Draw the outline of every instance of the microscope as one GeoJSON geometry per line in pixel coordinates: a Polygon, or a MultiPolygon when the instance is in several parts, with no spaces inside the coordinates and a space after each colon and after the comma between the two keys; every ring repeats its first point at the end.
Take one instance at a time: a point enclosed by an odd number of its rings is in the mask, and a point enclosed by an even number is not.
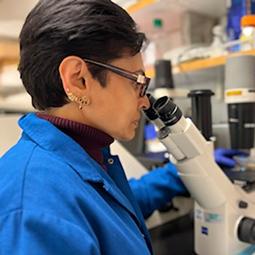
{"type": "Polygon", "coordinates": [[[195,200],[194,214],[195,226],[195,250],[198,255],[217,255],[252,254],[255,250],[253,245],[255,242],[255,191],[251,190],[248,193],[242,186],[234,184],[225,174],[223,171],[215,162],[213,154],[213,145],[212,141],[206,139],[189,118],[185,118],[180,110],[169,97],[165,96],[155,100],[149,95],[151,106],[145,113],[148,119],[152,121],[158,128],[158,137],[168,150],[171,156],[171,160],[176,166],[179,172],[180,177],[192,196],[195,200]]]}

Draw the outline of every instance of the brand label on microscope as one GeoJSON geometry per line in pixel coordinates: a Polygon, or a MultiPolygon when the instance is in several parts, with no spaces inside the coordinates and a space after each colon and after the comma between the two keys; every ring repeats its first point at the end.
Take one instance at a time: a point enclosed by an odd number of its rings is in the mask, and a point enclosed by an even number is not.
{"type": "Polygon", "coordinates": [[[204,211],[200,209],[196,209],[195,212],[195,218],[198,220],[200,220],[210,223],[222,222],[223,220],[223,218],[221,214],[205,212],[204,211]]]}
{"type": "Polygon", "coordinates": [[[222,222],[223,218],[222,215],[215,213],[204,213],[204,216],[205,222],[209,222],[211,223],[218,222],[222,222]]]}

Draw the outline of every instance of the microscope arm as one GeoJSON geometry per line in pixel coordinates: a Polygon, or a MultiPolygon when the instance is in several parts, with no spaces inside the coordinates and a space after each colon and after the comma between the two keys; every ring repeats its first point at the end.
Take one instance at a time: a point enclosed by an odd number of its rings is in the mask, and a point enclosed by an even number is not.
{"type": "Polygon", "coordinates": [[[199,131],[195,126],[190,119],[186,119],[182,116],[179,121],[172,126],[162,128],[159,132],[159,138],[173,157],[175,162],[173,162],[177,167],[181,178],[187,188],[193,196],[196,201],[204,208],[217,208],[231,198],[233,203],[235,202],[238,194],[235,188],[231,182],[226,176],[215,162],[211,146],[211,142],[206,141],[199,131]]]}

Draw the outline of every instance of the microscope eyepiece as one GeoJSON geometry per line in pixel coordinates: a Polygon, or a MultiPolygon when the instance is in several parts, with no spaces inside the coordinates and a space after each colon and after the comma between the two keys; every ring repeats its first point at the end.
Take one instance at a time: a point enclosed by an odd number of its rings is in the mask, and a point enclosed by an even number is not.
{"type": "Polygon", "coordinates": [[[150,109],[149,107],[146,111],[145,109],[144,112],[148,119],[152,121],[157,120],[155,119],[159,118],[158,114],[157,113],[153,107],[153,105],[156,101],[156,100],[152,95],[148,93],[148,94],[145,95],[148,97],[150,104],[150,109]]]}
{"type": "Polygon", "coordinates": [[[154,102],[153,108],[155,109],[159,116],[166,126],[171,126],[178,122],[182,116],[182,112],[180,110],[173,102],[170,97],[165,96],[160,98],[154,102]]]}

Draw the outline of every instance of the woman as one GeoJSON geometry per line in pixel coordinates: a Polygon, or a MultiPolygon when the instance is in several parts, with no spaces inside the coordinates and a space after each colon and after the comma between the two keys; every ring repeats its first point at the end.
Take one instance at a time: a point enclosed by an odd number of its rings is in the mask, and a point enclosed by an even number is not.
{"type": "Polygon", "coordinates": [[[19,69],[22,81],[27,91],[31,96],[33,106],[40,111],[24,116],[18,123],[23,130],[22,139],[0,159],[0,254],[60,255],[98,254],[111,255],[115,254],[130,255],[136,254],[143,255],[152,253],[149,235],[144,223],[144,218],[148,217],[154,210],[164,205],[176,195],[187,192],[179,178],[176,169],[170,164],[149,173],[138,180],[132,180],[128,183],[118,157],[110,155],[109,146],[114,139],[129,140],[133,138],[140,118],[141,111],[149,107],[149,101],[145,94],[150,80],[144,74],[144,69],[140,51],[145,40],[145,35],[137,31],[135,23],[125,11],[115,4],[108,0],[41,0],[29,14],[20,35],[20,60],[19,69]]]}
{"type": "Polygon", "coordinates": [[[144,34],[137,32],[135,23],[125,11],[109,0],[41,0],[30,13],[27,18],[20,35],[20,60],[19,69],[22,81],[27,91],[31,96],[33,105],[39,112],[26,115],[18,122],[23,131],[21,139],[0,161],[0,202],[1,206],[0,213],[1,230],[0,235],[0,254],[62,254],[129,254],[152,254],[149,235],[143,219],[175,195],[187,192],[173,167],[163,168],[140,180],[131,182],[136,199],[130,188],[121,165],[117,157],[110,155],[109,146],[114,139],[129,140],[133,138],[141,115],[140,111],[149,107],[149,101],[145,94],[150,80],[144,74],[144,69],[140,51],[145,40],[144,34]],[[151,188],[155,187],[155,192],[150,195],[144,185],[151,188]],[[165,187],[161,190],[159,182],[165,187]]]}

